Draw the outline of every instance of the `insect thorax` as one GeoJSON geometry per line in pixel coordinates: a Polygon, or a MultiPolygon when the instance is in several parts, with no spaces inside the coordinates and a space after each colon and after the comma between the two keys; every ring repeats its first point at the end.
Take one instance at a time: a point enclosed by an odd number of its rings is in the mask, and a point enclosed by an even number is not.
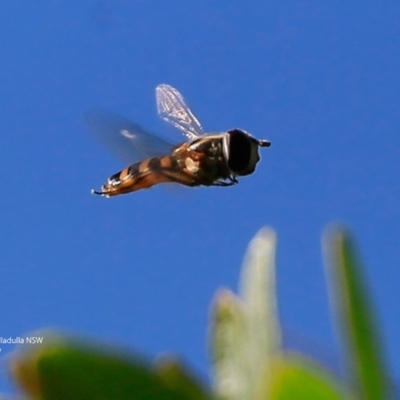
{"type": "Polygon", "coordinates": [[[204,181],[210,184],[219,179],[226,179],[229,175],[229,171],[226,164],[223,152],[223,139],[222,135],[200,138],[188,144],[184,157],[185,157],[185,165],[188,170],[198,176],[200,180],[204,181]]]}

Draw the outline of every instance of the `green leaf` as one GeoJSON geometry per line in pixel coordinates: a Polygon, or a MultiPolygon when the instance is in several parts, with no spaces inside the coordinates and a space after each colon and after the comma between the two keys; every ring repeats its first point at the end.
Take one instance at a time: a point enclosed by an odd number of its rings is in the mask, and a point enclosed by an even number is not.
{"type": "Polygon", "coordinates": [[[328,240],[328,244],[330,251],[330,257],[327,264],[328,270],[329,284],[331,289],[332,307],[339,324],[339,330],[348,356],[346,360],[354,391],[360,399],[376,400],[389,399],[391,390],[389,383],[389,379],[378,334],[378,329],[362,272],[362,268],[358,259],[350,236],[342,229],[338,229],[332,232],[328,240]]]}
{"type": "Polygon", "coordinates": [[[210,331],[211,339],[211,354],[214,370],[214,388],[219,397],[223,399],[238,400],[243,400],[249,398],[248,369],[246,358],[246,329],[241,301],[230,291],[226,289],[221,289],[217,294],[212,304],[211,313],[211,327],[210,331]]]}
{"type": "Polygon", "coordinates": [[[250,243],[244,262],[240,284],[241,299],[228,290],[222,290],[218,293],[214,302],[211,328],[212,338],[212,348],[215,373],[215,386],[217,394],[224,399],[237,400],[253,399],[256,385],[268,368],[270,358],[280,351],[280,333],[276,307],[274,260],[275,244],[275,233],[268,229],[262,229],[250,243]]]}
{"type": "Polygon", "coordinates": [[[46,345],[25,348],[16,352],[13,363],[13,373],[20,385],[30,395],[36,399],[51,400],[103,400],[160,399],[164,400],[173,399],[189,400],[194,399],[207,399],[206,395],[200,396],[200,388],[196,393],[193,389],[194,382],[190,382],[190,391],[187,387],[188,383],[181,379],[173,384],[150,369],[142,360],[130,358],[115,349],[104,349],[73,340],[55,338],[46,340],[46,345]]]}
{"type": "Polygon", "coordinates": [[[211,395],[206,395],[203,388],[190,372],[188,368],[183,366],[177,359],[171,356],[162,356],[157,362],[154,369],[156,373],[161,379],[164,384],[169,388],[180,392],[186,395],[188,399],[199,400],[211,399],[211,395]]]}
{"type": "Polygon", "coordinates": [[[253,387],[259,378],[260,372],[264,368],[264,375],[268,369],[268,360],[280,351],[281,341],[281,336],[277,310],[275,272],[275,259],[276,237],[275,233],[271,229],[265,228],[260,230],[252,241],[250,242],[243,266],[239,287],[239,294],[244,304],[244,315],[247,328],[247,338],[246,343],[248,362],[250,373],[250,383],[253,387]]]}
{"type": "Polygon", "coordinates": [[[313,362],[309,359],[299,355],[292,354],[287,355],[283,358],[276,357],[271,364],[272,368],[272,374],[269,374],[257,395],[256,400],[339,400],[350,399],[349,394],[346,394],[334,377],[319,365],[313,362]]]}

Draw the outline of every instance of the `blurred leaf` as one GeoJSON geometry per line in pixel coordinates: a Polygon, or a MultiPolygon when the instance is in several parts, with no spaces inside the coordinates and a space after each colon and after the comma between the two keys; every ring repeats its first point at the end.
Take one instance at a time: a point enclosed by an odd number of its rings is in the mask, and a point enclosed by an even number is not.
{"type": "Polygon", "coordinates": [[[319,365],[304,357],[299,355],[291,354],[282,358],[278,357],[273,360],[271,364],[272,370],[268,375],[256,396],[256,400],[326,400],[338,400],[351,399],[351,396],[345,394],[344,390],[340,388],[339,383],[335,381],[334,377],[319,365]]]}
{"type": "Polygon", "coordinates": [[[275,240],[275,233],[268,229],[262,229],[255,237],[250,244],[244,262],[240,284],[241,299],[237,298],[232,292],[225,290],[218,293],[214,302],[212,326],[212,347],[215,371],[215,384],[217,393],[223,398],[234,400],[244,400],[254,398],[255,387],[261,376],[262,372],[266,373],[269,358],[275,355],[280,348],[280,337],[279,324],[277,319],[274,264],[275,240]]]}
{"type": "Polygon", "coordinates": [[[33,346],[17,351],[13,360],[13,374],[20,385],[27,393],[36,399],[51,400],[95,400],[161,399],[165,400],[180,399],[185,400],[206,398],[206,396],[199,397],[198,393],[192,396],[193,386],[188,390],[183,381],[179,381],[183,386],[168,384],[140,361],[128,358],[119,351],[102,349],[89,346],[75,340],[57,339],[47,340],[45,345],[33,347],[33,346]]]}
{"type": "Polygon", "coordinates": [[[184,368],[182,364],[176,359],[170,356],[164,356],[157,361],[154,370],[168,388],[179,391],[183,394],[187,395],[187,398],[200,400],[211,399],[210,394],[207,397],[202,387],[188,370],[188,368],[184,368]]]}
{"type": "Polygon", "coordinates": [[[231,292],[225,289],[221,289],[217,294],[212,304],[211,327],[211,333],[212,358],[214,369],[214,384],[216,393],[223,399],[238,400],[243,400],[249,398],[248,370],[246,356],[246,347],[245,326],[242,305],[239,299],[231,292]]]}
{"type": "Polygon", "coordinates": [[[354,246],[348,234],[341,230],[333,231],[328,242],[331,257],[327,265],[329,269],[329,284],[331,288],[332,306],[339,323],[339,330],[346,348],[347,362],[355,392],[362,399],[375,400],[390,399],[390,389],[388,376],[379,339],[377,326],[359,262],[356,256],[354,246]]]}
{"type": "Polygon", "coordinates": [[[281,340],[281,336],[277,312],[276,295],[275,268],[275,259],[276,237],[275,233],[271,229],[265,228],[260,230],[252,241],[250,242],[243,266],[239,287],[239,294],[244,304],[245,309],[244,313],[246,325],[247,339],[246,344],[248,363],[250,370],[250,383],[254,388],[259,378],[260,371],[264,368],[264,375],[268,371],[268,360],[275,355],[277,351],[280,351],[281,340]]]}

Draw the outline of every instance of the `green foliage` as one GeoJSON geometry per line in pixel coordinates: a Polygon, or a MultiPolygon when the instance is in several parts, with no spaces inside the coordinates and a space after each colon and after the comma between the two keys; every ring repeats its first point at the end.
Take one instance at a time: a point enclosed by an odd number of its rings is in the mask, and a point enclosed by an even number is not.
{"type": "Polygon", "coordinates": [[[55,400],[173,399],[192,400],[220,399],[229,400],[303,400],[319,399],[332,400],[385,400],[390,398],[389,379],[379,343],[376,325],[357,258],[350,238],[344,231],[336,230],[327,239],[329,277],[328,282],[334,312],[346,350],[349,375],[349,381],[341,381],[316,362],[303,355],[285,352],[281,346],[281,334],[276,301],[274,256],[275,252],[275,233],[268,229],[262,229],[250,244],[242,270],[238,296],[227,289],[219,289],[212,305],[210,336],[210,344],[213,366],[213,391],[207,391],[181,363],[171,358],[163,358],[152,366],[137,357],[129,356],[111,348],[106,349],[60,335],[46,336],[44,344],[18,349],[12,360],[12,375],[30,399],[55,400]]]}
{"type": "Polygon", "coordinates": [[[390,391],[389,378],[378,337],[377,326],[371,304],[366,291],[364,279],[361,273],[361,268],[350,237],[344,230],[337,230],[332,232],[327,242],[331,259],[327,266],[331,292],[332,308],[338,322],[339,327],[338,331],[345,346],[347,369],[350,376],[352,388],[360,399],[373,400],[386,399],[390,398],[390,391]]]}
{"type": "Polygon", "coordinates": [[[20,350],[20,354],[15,355],[13,365],[14,375],[26,392],[36,399],[51,400],[106,400],[111,399],[128,400],[132,399],[195,400],[202,400],[210,398],[202,388],[180,364],[173,360],[164,360],[158,363],[152,368],[144,363],[140,358],[128,357],[119,350],[110,348],[106,349],[91,345],[73,338],[66,338],[60,339],[59,335],[46,335],[43,345],[20,350]]]}
{"type": "Polygon", "coordinates": [[[258,398],[262,399],[291,400],[297,400],[320,399],[331,400],[350,399],[350,397],[344,390],[340,389],[338,384],[331,375],[320,366],[304,356],[293,354],[286,354],[282,359],[277,359],[273,364],[273,373],[270,380],[264,379],[262,390],[261,389],[258,398]]]}
{"type": "Polygon", "coordinates": [[[226,289],[217,294],[212,309],[213,320],[212,329],[212,349],[215,373],[215,390],[220,397],[225,399],[240,400],[253,399],[260,379],[265,379],[271,368],[270,361],[280,347],[280,335],[276,309],[274,257],[275,247],[275,235],[271,230],[263,229],[250,244],[242,270],[242,277],[240,283],[240,298],[236,297],[233,293],[226,289]]]}
{"type": "Polygon", "coordinates": [[[214,387],[220,398],[228,400],[253,400],[269,399],[274,400],[295,399],[350,399],[349,395],[338,389],[340,384],[321,367],[303,357],[290,355],[281,348],[280,331],[276,305],[274,256],[275,248],[275,235],[271,230],[262,229],[250,244],[245,260],[240,285],[240,298],[227,290],[222,291],[215,299],[213,309],[213,325],[211,343],[214,360],[214,387]]]}

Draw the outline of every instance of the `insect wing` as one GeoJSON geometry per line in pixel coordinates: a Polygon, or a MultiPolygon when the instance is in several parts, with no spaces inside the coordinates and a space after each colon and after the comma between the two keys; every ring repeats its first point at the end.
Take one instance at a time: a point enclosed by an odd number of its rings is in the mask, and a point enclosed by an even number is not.
{"type": "Polygon", "coordinates": [[[157,110],[160,117],[165,121],[171,124],[183,132],[183,133],[188,139],[193,140],[205,134],[199,121],[186,104],[184,98],[176,89],[169,85],[165,84],[161,84],[156,87],[156,94],[157,110]]]}
{"type": "Polygon", "coordinates": [[[128,163],[133,163],[148,158],[170,154],[174,146],[167,141],[146,131],[139,125],[118,114],[109,111],[101,110],[92,110],[85,113],[84,118],[85,125],[92,134],[104,145],[113,151],[119,157],[128,163]]]}

